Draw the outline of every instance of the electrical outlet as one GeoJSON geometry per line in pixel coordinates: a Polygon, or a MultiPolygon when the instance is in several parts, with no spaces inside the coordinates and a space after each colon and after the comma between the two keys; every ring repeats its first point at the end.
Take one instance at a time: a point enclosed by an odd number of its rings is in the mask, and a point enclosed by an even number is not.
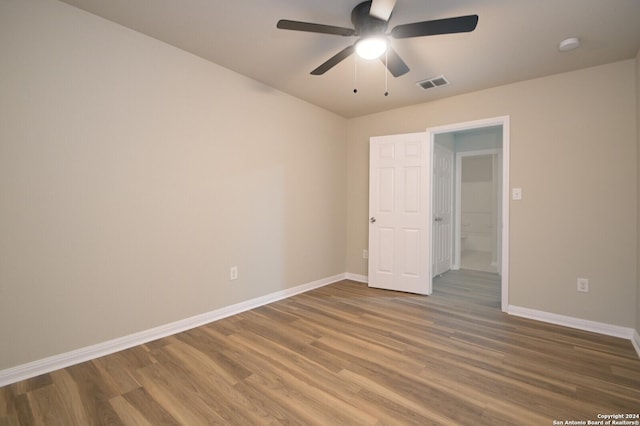
{"type": "Polygon", "coordinates": [[[363,249],[362,256],[363,259],[368,259],[368,254],[369,254],[367,249],[363,249]]]}
{"type": "Polygon", "coordinates": [[[580,292],[588,293],[589,291],[589,280],[586,278],[578,278],[577,281],[577,291],[580,292]]]}
{"type": "Polygon", "coordinates": [[[238,267],[236,266],[232,266],[230,269],[230,280],[236,280],[238,277],[238,267]]]}

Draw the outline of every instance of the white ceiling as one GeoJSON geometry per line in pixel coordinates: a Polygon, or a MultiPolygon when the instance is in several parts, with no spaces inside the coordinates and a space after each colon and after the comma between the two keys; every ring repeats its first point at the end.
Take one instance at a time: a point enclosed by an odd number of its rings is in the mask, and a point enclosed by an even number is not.
{"type": "Polygon", "coordinates": [[[354,117],[510,83],[635,57],[640,49],[640,0],[398,0],[389,24],[389,29],[400,24],[472,14],[480,15],[475,32],[406,39],[392,40],[392,45],[412,71],[398,78],[393,78],[379,61],[355,61],[354,55],[321,76],[311,76],[309,72],[343,48],[355,42],[356,38],[275,29],[278,19],[305,21],[352,28],[350,13],[358,0],[64,0],[70,4],[175,46],[345,117],[354,117]],[[425,91],[415,85],[418,81],[443,74],[452,84],[425,91]],[[583,46],[570,52],[559,52],[557,46],[562,39],[579,36],[583,46]],[[386,78],[390,96],[384,97],[386,78]]]}

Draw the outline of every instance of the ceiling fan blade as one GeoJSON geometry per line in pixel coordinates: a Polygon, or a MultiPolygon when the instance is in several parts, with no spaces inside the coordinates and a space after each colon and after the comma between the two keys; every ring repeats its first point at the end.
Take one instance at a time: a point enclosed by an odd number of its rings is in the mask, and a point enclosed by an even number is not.
{"type": "Polygon", "coordinates": [[[383,54],[380,59],[394,77],[398,77],[403,75],[409,72],[409,68],[406,64],[400,57],[394,49],[388,46],[386,54],[383,54]]]}
{"type": "Polygon", "coordinates": [[[408,24],[399,25],[393,28],[390,35],[395,38],[409,38],[444,34],[468,32],[472,31],[476,28],[478,21],[478,15],[470,15],[466,16],[419,22],[408,24]]]}
{"type": "Polygon", "coordinates": [[[353,53],[355,49],[354,45],[352,45],[347,47],[332,57],[321,65],[311,72],[312,75],[321,75],[323,74],[345,59],[353,53]]]}
{"type": "Polygon", "coordinates": [[[384,21],[388,21],[395,6],[397,0],[373,0],[370,9],[370,15],[376,18],[380,19],[384,21]]]}
{"type": "Polygon", "coordinates": [[[279,20],[277,24],[277,28],[282,29],[317,33],[346,36],[351,36],[355,35],[355,30],[353,29],[341,27],[305,22],[286,20],[279,20]]]}

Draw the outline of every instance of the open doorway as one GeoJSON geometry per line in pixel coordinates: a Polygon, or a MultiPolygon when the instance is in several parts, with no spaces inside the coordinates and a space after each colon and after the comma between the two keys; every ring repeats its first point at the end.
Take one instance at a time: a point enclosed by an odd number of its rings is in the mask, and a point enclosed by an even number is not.
{"type": "Polygon", "coordinates": [[[432,150],[432,204],[433,208],[431,225],[432,247],[432,276],[439,276],[449,270],[459,270],[493,274],[500,287],[497,293],[498,303],[505,312],[508,307],[508,152],[509,145],[508,117],[497,118],[428,129],[432,150]],[[442,178],[442,158],[455,158],[446,178],[442,178]]]}

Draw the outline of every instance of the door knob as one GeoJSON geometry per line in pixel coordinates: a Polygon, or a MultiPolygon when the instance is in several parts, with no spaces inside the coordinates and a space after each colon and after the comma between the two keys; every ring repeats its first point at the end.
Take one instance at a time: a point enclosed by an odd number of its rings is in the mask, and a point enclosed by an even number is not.
{"type": "Polygon", "coordinates": [[[370,220],[371,223],[375,223],[376,222],[376,218],[375,217],[371,217],[370,220]]]}
{"type": "Polygon", "coordinates": [[[435,220],[435,222],[440,222],[444,219],[441,217],[437,217],[433,220],[435,220]]]}

